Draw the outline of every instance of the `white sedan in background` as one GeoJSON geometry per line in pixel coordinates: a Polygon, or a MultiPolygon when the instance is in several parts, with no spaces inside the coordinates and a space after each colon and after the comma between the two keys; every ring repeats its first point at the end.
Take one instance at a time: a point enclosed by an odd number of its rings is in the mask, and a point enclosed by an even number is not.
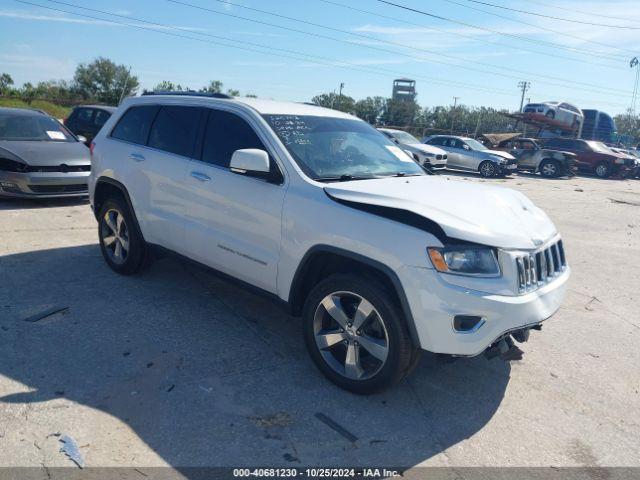
{"type": "Polygon", "coordinates": [[[552,120],[567,128],[578,130],[580,125],[582,125],[584,120],[584,115],[580,109],[568,103],[564,102],[549,101],[540,103],[528,103],[523,109],[522,113],[529,117],[545,117],[545,119],[552,120]]]}
{"type": "Polygon", "coordinates": [[[430,170],[442,170],[446,168],[447,164],[448,155],[446,151],[440,148],[428,145],[422,143],[412,135],[401,130],[382,128],[377,129],[390,139],[409,154],[420,165],[430,170]]]}

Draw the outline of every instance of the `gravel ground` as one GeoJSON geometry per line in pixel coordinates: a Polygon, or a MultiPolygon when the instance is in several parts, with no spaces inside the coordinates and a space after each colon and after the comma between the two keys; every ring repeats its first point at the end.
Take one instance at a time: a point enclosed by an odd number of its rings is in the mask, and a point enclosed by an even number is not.
{"type": "MultiPolygon", "coordinates": [[[[157,261],[139,277],[120,277],[106,267],[96,243],[96,223],[86,201],[0,201],[0,466],[72,466],[70,459],[60,452],[60,434],[73,437],[87,466],[169,467],[246,465],[299,467],[304,465],[483,466],[640,466],[640,318],[640,181],[603,181],[593,178],[547,181],[531,174],[490,182],[519,189],[549,213],[562,234],[573,272],[568,295],[562,309],[523,345],[524,359],[510,363],[478,357],[449,363],[426,353],[414,373],[394,390],[370,397],[355,396],[330,385],[313,366],[304,348],[298,322],[269,301],[231,285],[198,268],[170,258],[157,261]],[[66,307],[64,311],[32,324],[23,319],[53,307],[66,307]],[[316,416],[324,414],[349,432],[356,440],[329,427],[316,416]]],[[[460,176],[452,180],[483,181],[460,176]]]]}

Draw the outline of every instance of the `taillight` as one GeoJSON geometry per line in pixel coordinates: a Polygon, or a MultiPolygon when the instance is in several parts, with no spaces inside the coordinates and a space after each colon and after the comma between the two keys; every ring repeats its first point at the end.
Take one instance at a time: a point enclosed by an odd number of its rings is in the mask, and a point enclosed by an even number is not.
{"type": "Polygon", "coordinates": [[[93,154],[95,146],[95,142],[93,140],[90,144],[89,149],[90,147],[90,154],[92,158],[93,156],[93,154]]]}

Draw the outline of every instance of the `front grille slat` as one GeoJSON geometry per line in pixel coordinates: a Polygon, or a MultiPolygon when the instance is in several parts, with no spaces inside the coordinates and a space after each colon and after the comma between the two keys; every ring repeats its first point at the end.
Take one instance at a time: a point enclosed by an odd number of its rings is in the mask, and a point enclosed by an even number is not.
{"type": "Polygon", "coordinates": [[[532,291],[545,284],[564,271],[567,265],[564,248],[561,240],[559,240],[535,252],[519,254],[516,258],[516,264],[518,288],[520,293],[524,293],[532,291]]]}

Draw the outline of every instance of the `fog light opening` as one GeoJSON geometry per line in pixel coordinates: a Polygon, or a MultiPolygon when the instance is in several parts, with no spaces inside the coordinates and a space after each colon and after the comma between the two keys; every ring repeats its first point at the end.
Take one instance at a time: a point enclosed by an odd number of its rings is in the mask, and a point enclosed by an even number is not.
{"type": "Polygon", "coordinates": [[[472,333],[477,331],[484,325],[485,321],[484,317],[469,315],[456,315],[453,320],[453,327],[456,332],[461,333],[472,333]]]}

